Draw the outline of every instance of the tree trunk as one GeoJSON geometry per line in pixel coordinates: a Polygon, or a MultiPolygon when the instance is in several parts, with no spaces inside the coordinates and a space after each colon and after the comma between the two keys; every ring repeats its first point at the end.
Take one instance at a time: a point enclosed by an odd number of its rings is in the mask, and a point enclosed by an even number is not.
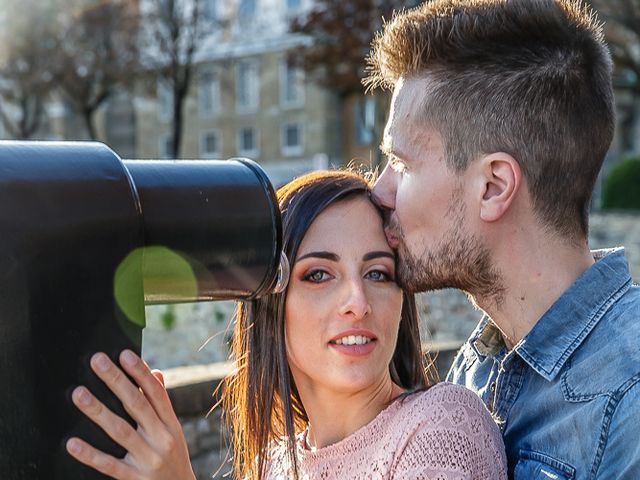
{"type": "Polygon", "coordinates": [[[176,159],[180,158],[180,152],[182,140],[183,120],[183,107],[185,96],[182,89],[176,87],[174,82],[173,95],[173,126],[172,139],[172,158],[176,159]]]}
{"type": "Polygon", "coordinates": [[[95,128],[93,115],[94,111],[93,109],[84,109],[82,114],[86,129],[90,139],[93,141],[97,140],[96,130],[95,128]]]}
{"type": "Polygon", "coordinates": [[[21,118],[19,123],[18,134],[19,139],[23,140],[27,140],[32,137],[39,127],[43,112],[42,99],[37,95],[25,95],[22,100],[21,105],[21,118]]]}

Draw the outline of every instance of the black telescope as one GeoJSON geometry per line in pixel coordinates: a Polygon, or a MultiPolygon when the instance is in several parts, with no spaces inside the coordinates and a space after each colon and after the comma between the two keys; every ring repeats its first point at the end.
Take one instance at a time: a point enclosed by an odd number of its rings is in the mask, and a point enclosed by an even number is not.
{"type": "Polygon", "coordinates": [[[140,354],[145,304],[225,299],[252,299],[276,289],[281,251],[281,220],[273,189],[263,170],[251,160],[203,161],[122,160],[104,144],[61,142],[0,142],[0,480],[78,480],[107,478],[75,461],[64,449],[65,440],[77,435],[112,455],[122,457],[125,452],[74,407],[69,397],[75,385],[86,384],[109,408],[132,422],[117,399],[89,369],[89,357],[97,351],[105,351],[114,361],[125,347],[140,354]]]}

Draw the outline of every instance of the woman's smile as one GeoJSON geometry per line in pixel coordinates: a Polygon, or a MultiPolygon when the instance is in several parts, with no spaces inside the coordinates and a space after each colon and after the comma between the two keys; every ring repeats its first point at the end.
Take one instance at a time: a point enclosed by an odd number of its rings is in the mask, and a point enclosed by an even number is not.
{"type": "Polygon", "coordinates": [[[377,338],[370,330],[354,329],[348,329],[335,336],[335,337],[327,344],[337,352],[349,356],[354,356],[358,357],[367,355],[373,351],[377,345],[377,338]]]}

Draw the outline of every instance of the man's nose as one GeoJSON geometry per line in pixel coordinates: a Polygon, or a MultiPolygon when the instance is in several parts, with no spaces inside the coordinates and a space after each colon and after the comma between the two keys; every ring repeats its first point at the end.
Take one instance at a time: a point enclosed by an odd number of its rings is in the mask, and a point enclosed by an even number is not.
{"type": "Polygon", "coordinates": [[[388,163],[387,164],[379,178],[377,180],[372,191],[372,200],[380,207],[392,210],[395,210],[396,185],[396,174],[388,163]]]}
{"type": "Polygon", "coordinates": [[[357,279],[348,280],[345,284],[344,289],[344,294],[340,311],[341,315],[352,316],[354,320],[360,320],[372,312],[372,308],[365,290],[363,279],[358,277],[357,279]]]}

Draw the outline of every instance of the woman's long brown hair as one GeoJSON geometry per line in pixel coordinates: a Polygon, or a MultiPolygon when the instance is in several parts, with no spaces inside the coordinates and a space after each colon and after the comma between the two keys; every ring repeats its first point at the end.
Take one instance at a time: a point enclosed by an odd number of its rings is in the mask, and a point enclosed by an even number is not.
{"type": "MultiPolygon", "coordinates": [[[[286,291],[239,304],[237,309],[230,357],[235,363],[234,372],[224,382],[222,393],[223,413],[230,431],[233,457],[233,477],[239,479],[262,479],[268,463],[273,442],[285,442],[291,467],[291,477],[298,479],[298,472],[294,437],[308,425],[308,418],[290,373],[285,346],[284,321],[286,291]]],[[[325,171],[311,173],[298,178],[279,189],[277,194],[283,222],[283,251],[292,262],[296,257],[298,248],[307,230],[318,214],[335,202],[354,195],[369,196],[371,186],[360,174],[346,171],[325,171]]],[[[417,309],[413,295],[404,293],[398,340],[389,370],[393,381],[404,389],[411,390],[428,388],[434,379],[432,365],[422,353],[421,349],[417,309]]]]}

